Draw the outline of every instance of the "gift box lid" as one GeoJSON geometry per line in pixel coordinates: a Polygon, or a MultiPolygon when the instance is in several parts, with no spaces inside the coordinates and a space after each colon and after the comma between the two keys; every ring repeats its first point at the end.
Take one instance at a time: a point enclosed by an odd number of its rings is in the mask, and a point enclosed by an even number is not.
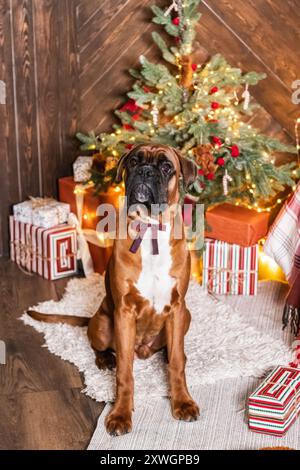
{"type": "Polygon", "coordinates": [[[271,415],[275,417],[281,418],[290,414],[297,407],[300,400],[300,369],[278,366],[253,393],[249,398],[248,404],[250,414],[271,415]]]}
{"type": "Polygon", "coordinates": [[[269,220],[269,213],[265,212],[258,213],[257,211],[242,207],[224,203],[212,208],[207,211],[206,216],[207,224],[210,229],[205,232],[205,236],[208,237],[221,240],[226,242],[243,246],[250,246],[256,244],[259,240],[267,235],[269,220]]]}

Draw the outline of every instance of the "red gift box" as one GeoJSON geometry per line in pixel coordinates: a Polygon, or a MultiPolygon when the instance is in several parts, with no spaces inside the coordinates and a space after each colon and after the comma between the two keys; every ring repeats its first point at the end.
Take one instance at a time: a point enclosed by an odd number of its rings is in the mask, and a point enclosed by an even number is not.
{"type": "Polygon", "coordinates": [[[27,223],[16,221],[14,217],[10,215],[10,227],[11,259],[16,262],[19,266],[30,272],[36,273],[49,280],[54,280],[75,274],[77,271],[77,242],[76,229],[70,225],[64,224],[48,229],[32,225],[27,223]]]}
{"type": "Polygon", "coordinates": [[[284,367],[278,366],[253,393],[249,398],[248,404],[249,412],[249,428],[255,432],[269,434],[279,436],[283,436],[293,423],[299,414],[300,410],[300,369],[289,367],[284,367]]]}
{"type": "Polygon", "coordinates": [[[203,255],[203,285],[209,292],[213,292],[217,294],[250,295],[256,295],[257,291],[258,277],[258,245],[254,245],[250,247],[245,247],[234,244],[230,244],[219,240],[205,239],[205,247],[203,255]]]}
{"type": "Polygon", "coordinates": [[[265,212],[258,213],[260,212],[243,207],[225,203],[208,210],[206,213],[206,218],[208,229],[204,235],[207,237],[246,247],[254,245],[262,238],[266,236],[268,231],[269,217],[269,213],[265,212]]]}
{"type": "MultiPolygon", "coordinates": [[[[82,220],[82,228],[96,230],[97,225],[101,218],[96,215],[97,209],[100,204],[111,204],[118,208],[118,200],[122,193],[119,188],[111,188],[105,193],[101,193],[96,196],[94,187],[84,186],[79,185],[74,181],[73,177],[65,177],[60,179],[59,180],[59,201],[69,203],[73,213],[77,214],[76,193],[78,186],[80,191],[84,191],[83,197],[82,220]]],[[[90,253],[92,258],[95,271],[101,274],[105,271],[112,252],[112,246],[101,247],[89,242],[88,242],[90,253]]]]}

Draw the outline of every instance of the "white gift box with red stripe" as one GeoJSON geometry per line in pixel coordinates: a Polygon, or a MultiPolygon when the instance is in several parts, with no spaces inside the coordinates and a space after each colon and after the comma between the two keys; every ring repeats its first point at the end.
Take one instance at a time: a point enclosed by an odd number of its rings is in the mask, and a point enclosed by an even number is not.
{"type": "Polygon", "coordinates": [[[203,255],[203,286],[210,292],[218,294],[251,295],[256,295],[257,291],[258,277],[258,245],[247,247],[207,238],[205,240],[205,247],[203,255]]]}
{"type": "Polygon", "coordinates": [[[10,216],[10,229],[11,259],[28,272],[36,273],[47,279],[52,280],[59,279],[77,273],[77,243],[76,228],[66,224],[61,225],[47,229],[15,220],[14,216],[10,216]]]}
{"type": "Polygon", "coordinates": [[[284,435],[300,413],[300,369],[278,366],[254,392],[249,398],[248,402],[249,420],[249,427],[252,431],[280,436],[284,435]]]}

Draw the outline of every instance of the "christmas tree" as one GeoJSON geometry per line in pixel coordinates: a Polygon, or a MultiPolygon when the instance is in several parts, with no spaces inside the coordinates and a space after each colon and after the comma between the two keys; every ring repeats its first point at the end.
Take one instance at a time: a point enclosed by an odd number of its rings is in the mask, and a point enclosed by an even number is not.
{"type": "Polygon", "coordinates": [[[287,186],[294,186],[298,171],[296,163],[274,166],[274,152],[298,152],[293,146],[285,145],[276,139],[263,135],[245,122],[245,116],[251,115],[255,106],[251,101],[249,87],[257,84],[265,75],[260,73],[250,72],[243,74],[239,68],[231,67],[221,55],[216,55],[204,64],[193,63],[193,42],[195,38],[195,29],[200,17],[198,7],[201,0],[174,0],[169,7],[164,10],[156,6],[151,7],[154,14],[153,22],[162,26],[170,37],[170,48],[158,33],[152,32],[152,38],[160,49],[164,60],[168,65],[149,62],[145,56],[140,56],[140,69],[129,70],[135,81],[133,88],[128,94],[129,100],[119,109],[114,112],[121,122],[113,126],[113,132],[96,135],[92,132],[87,135],[81,133],[77,134],[82,150],[95,150],[92,178],[97,191],[104,190],[113,184],[118,160],[122,154],[132,148],[135,144],[149,142],[160,143],[176,147],[187,157],[195,160],[199,167],[197,180],[188,190],[189,195],[207,207],[225,201],[234,202],[259,207],[259,210],[270,210],[270,201],[287,186]]]}

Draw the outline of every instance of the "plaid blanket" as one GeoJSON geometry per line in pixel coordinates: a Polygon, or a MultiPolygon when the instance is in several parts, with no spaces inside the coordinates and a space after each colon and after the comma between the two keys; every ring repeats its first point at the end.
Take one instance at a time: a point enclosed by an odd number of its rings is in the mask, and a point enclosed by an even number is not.
{"type": "Polygon", "coordinates": [[[282,268],[288,280],[292,279],[293,273],[294,261],[295,255],[300,246],[300,183],[299,181],[295,192],[291,199],[284,205],[277,218],[270,230],[264,248],[265,253],[274,259],[278,265],[282,268]]]}
{"type": "Polygon", "coordinates": [[[284,309],[283,322],[286,327],[290,321],[292,330],[297,336],[300,328],[300,181],[297,186],[294,194],[290,200],[285,204],[278,216],[270,231],[266,242],[264,246],[264,250],[266,254],[272,257],[283,270],[290,285],[290,290],[286,300],[286,304],[284,309]]]}

